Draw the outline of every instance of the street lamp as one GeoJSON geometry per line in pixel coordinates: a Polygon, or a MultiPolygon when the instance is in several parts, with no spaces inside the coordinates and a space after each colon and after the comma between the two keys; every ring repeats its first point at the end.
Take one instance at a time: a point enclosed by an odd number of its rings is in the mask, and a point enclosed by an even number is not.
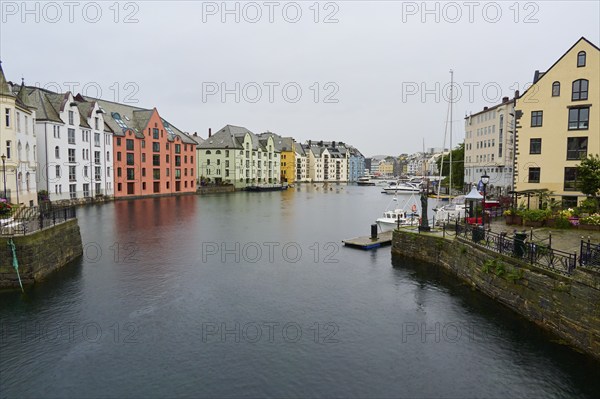
{"type": "Polygon", "coordinates": [[[489,182],[489,177],[487,174],[486,170],[484,170],[484,175],[481,176],[481,181],[483,185],[483,189],[482,210],[482,227],[486,226],[485,225],[485,207],[486,191],[486,187],[489,182]]]}
{"type": "Polygon", "coordinates": [[[0,157],[2,161],[3,171],[3,175],[4,193],[4,197],[6,200],[7,194],[6,186],[6,182],[5,163],[6,157],[4,154],[0,157]]]}

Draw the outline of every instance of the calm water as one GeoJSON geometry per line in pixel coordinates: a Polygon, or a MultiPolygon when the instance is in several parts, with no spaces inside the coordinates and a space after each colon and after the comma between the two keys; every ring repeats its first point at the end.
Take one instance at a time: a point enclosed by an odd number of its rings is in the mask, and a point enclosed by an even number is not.
{"type": "Polygon", "coordinates": [[[366,252],[340,247],[341,239],[369,234],[369,226],[391,200],[375,187],[336,187],[331,192],[304,186],[298,191],[152,199],[120,202],[78,210],[86,256],[28,291],[26,298],[15,292],[0,294],[0,397],[161,397],[165,396],[244,397],[268,396],[283,397],[594,397],[600,390],[599,364],[559,343],[528,322],[433,267],[392,259],[389,248],[366,252]]]}

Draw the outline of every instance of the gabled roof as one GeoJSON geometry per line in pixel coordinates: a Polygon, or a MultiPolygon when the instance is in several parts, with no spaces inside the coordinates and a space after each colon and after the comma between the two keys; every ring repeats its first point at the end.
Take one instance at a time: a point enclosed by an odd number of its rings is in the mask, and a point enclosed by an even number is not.
{"type": "Polygon", "coordinates": [[[538,82],[545,77],[552,68],[556,65],[575,47],[582,41],[584,41],[590,45],[593,49],[600,51],[600,48],[582,36],[579,40],[578,40],[549,68],[544,72],[536,71],[537,79],[536,81],[536,76],[534,76],[534,84],[532,85],[519,96],[519,98],[524,97],[525,93],[526,93],[538,82]]]}
{"type": "Polygon", "coordinates": [[[221,129],[198,145],[198,148],[205,149],[243,149],[243,147],[237,139],[236,136],[243,136],[247,133],[252,133],[247,129],[242,127],[230,125],[227,125],[221,129]]]}
{"type": "Polygon", "coordinates": [[[31,107],[36,108],[36,121],[46,121],[64,124],[64,122],[60,117],[60,115],[54,107],[48,96],[51,92],[40,88],[35,87],[25,86],[24,88],[25,92],[23,98],[27,98],[26,104],[31,107]]]}
{"type": "Polygon", "coordinates": [[[294,151],[295,146],[294,145],[294,139],[291,137],[283,137],[274,133],[270,132],[265,132],[260,134],[259,133],[259,138],[264,138],[271,137],[273,138],[274,146],[276,152],[289,151],[294,151]]]}
{"type": "Polygon", "coordinates": [[[0,95],[8,96],[11,97],[15,97],[15,96],[8,84],[8,81],[7,81],[2,68],[1,61],[0,62],[0,95]]]}

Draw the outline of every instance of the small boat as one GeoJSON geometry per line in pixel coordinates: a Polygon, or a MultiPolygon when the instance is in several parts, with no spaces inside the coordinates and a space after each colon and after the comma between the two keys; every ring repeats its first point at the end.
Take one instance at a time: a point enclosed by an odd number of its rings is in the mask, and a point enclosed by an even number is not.
{"type": "Polygon", "coordinates": [[[377,219],[376,222],[381,233],[382,232],[391,231],[400,226],[418,226],[420,216],[418,212],[418,208],[416,198],[412,194],[405,202],[402,207],[396,207],[397,201],[395,196],[388,207],[383,213],[383,217],[377,219]],[[394,209],[389,209],[393,203],[394,209]],[[410,203],[410,210],[406,210],[410,203]]]}
{"type": "Polygon", "coordinates": [[[370,180],[372,179],[368,176],[361,176],[363,177],[359,177],[357,181],[357,185],[362,186],[374,186],[377,184],[374,182],[370,180]]]}
{"type": "Polygon", "coordinates": [[[383,189],[383,193],[389,194],[406,193],[419,193],[421,190],[420,184],[413,183],[409,182],[398,183],[390,184],[383,189]]]}
{"type": "Polygon", "coordinates": [[[264,185],[260,185],[246,186],[245,191],[255,192],[270,191],[280,191],[287,190],[289,186],[287,185],[289,184],[262,184],[264,185]]]}

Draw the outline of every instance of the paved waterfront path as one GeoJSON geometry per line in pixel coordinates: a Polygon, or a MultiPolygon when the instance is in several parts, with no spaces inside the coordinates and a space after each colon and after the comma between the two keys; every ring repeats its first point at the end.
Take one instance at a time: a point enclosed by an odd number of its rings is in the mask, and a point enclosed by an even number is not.
{"type": "Polygon", "coordinates": [[[600,244],[600,231],[582,230],[576,228],[566,229],[547,228],[547,227],[534,228],[523,226],[506,225],[504,219],[498,219],[491,222],[491,230],[496,233],[505,232],[512,234],[513,230],[521,231],[525,230],[528,235],[528,241],[533,230],[533,241],[544,245],[548,245],[550,234],[552,237],[552,248],[571,253],[575,252],[579,252],[581,239],[588,241],[588,236],[592,243],[600,244]]]}

